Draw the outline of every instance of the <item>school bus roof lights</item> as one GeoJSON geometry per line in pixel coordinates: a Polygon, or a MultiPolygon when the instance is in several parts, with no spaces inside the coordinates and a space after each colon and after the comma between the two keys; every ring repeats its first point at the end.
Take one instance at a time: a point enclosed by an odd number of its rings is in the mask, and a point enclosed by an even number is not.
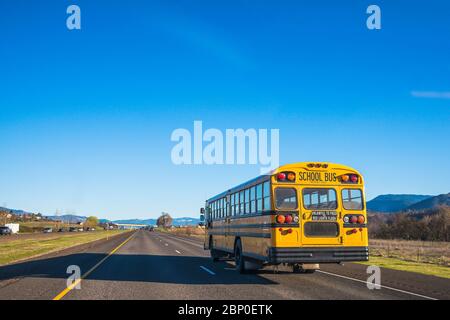
{"type": "Polygon", "coordinates": [[[359,176],[355,174],[345,174],[340,176],[340,179],[342,183],[358,183],[359,180],[359,176]]]}
{"type": "Polygon", "coordinates": [[[294,172],[282,172],[278,173],[276,177],[277,177],[277,181],[282,182],[295,182],[295,180],[296,176],[294,172]]]}
{"type": "Polygon", "coordinates": [[[283,172],[279,173],[277,176],[277,180],[280,181],[284,181],[286,178],[286,174],[283,172]]]}
{"type": "Polygon", "coordinates": [[[328,164],[324,163],[325,164],[317,163],[308,163],[307,166],[309,168],[328,168],[328,164]]]}

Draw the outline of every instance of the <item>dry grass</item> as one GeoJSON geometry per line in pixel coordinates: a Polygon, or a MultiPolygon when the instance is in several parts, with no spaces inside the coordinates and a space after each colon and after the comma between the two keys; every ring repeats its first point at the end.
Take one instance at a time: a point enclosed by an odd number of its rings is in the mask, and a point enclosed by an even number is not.
{"type": "Polygon", "coordinates": [[[405,261],[413,262],[434,264],[449,267],[450,265],[450,242],[413,241],[407,240],[389,240],[373,239],[369,241],[370,251],[370,255],[376,257],[392,258],[405,261]]]}
{"type": "Polygon", "coordinates": [[[171,233],[176,235],[192,237],[197,239],[204,240],[205,233],[205,229],[203,228],[196,227],[192,226],[187,226],[189,227],[184,227],[169,229],[159,229],[158,227],[158,231],[166,232],[171,233]]]}
{"type": "Polygon", "coordinates": [[[74,246],[98,240],[116,235],[127,231],[112,230],[110,231],[86,232],[56,234],[54,237],[43,239],[41,237],[21,239],[10,241],[0,242],[0,265],[8,264],[13,262],[48,253],[65,249],[74,246]]]}

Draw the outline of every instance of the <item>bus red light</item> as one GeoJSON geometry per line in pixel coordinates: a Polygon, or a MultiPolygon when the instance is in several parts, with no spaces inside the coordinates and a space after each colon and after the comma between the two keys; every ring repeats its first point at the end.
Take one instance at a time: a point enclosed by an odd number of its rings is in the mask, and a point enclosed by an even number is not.
{"type": "Polygon", "coordinates": [[[357,216],[351,216],[350,221],[352,223],[357,223],[358,220],[357,216]]]}
{"type": "Polygon", "coordinates": [[[293,232],[294,231],[290,228],[289,230],[288,228],[288,232],[289,234],[293,232]]]}
{"type": "Polygon", "coordinates": [[[356,175],[351,175],[350,178],[351,182],[355,183],[358,182],[358,176],[356,175]]]}
{"type": "Polygon", "coordinates": [[[286,219],[284,215],[277,215],[276,220],[277,222],[281,224],[285,223],[286,219]]]}
{"type": "Polygon", "coordinates": [[[286,179],[286,174],[282,172],[283,173],[279,173],[277,176],[277,180],[282,181],[286,179]]]}
{"type": "Polygon", "coordinates": [[[285,223],[290,223],[294,220],[293,219],[292,215],[287,215],[285,218],[285,223]]]}

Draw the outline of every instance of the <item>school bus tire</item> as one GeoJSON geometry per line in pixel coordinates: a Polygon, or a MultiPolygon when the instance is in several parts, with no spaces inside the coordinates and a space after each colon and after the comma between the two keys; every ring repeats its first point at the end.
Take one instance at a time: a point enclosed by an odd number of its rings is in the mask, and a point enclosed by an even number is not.
{"type": "Polygon", "coordinates": [[[234,251],[234,256],[236,268],[237,271],[242,274],[246,273],[245,262],[245,258],[242,253],[242,246],[241,241],[240,239],[236,239],[234,251]]]}
{"type": "Polygon", "coordinates": [[[210,254],[213,262],[218,262],[220,257],[220,252],[219,254],[218,250],[214,249],[213,244],[213,240],[212,235],[209,240],[209,242],[210,254]]]}

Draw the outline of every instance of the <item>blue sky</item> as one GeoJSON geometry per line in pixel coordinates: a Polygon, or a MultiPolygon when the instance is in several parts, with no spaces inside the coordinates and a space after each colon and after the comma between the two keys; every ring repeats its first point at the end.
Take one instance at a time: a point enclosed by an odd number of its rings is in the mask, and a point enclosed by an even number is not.
{"type": "Polygon", "coordinates": [[[1,0],[0,10],[0,205],[52,214],[56,211],[112,218],[149,218],[165,211],[175,216],[196,216],[205,199],[259,174],[259,166],[174,166],[169,155],[175,142],[170,141],[171,132],[178,128],[192,129],[194,120],[202,120],[204,128],[280,128],[280,162],[325,161],[347,164],[361,171],[366,178],[368,199],[384,193],[438,194],[449,192],[450,134],[450,30],[448,1],[218,1],[185,0],[181,1],[39,1],[1,0]],[[382,30],[366,29],[366,7],[371,4],[379,4],[382,14],[382,30]],[[69,31],[66,27],[66,9],[72,3],[81,7],[82,30],[69,31]]]}

